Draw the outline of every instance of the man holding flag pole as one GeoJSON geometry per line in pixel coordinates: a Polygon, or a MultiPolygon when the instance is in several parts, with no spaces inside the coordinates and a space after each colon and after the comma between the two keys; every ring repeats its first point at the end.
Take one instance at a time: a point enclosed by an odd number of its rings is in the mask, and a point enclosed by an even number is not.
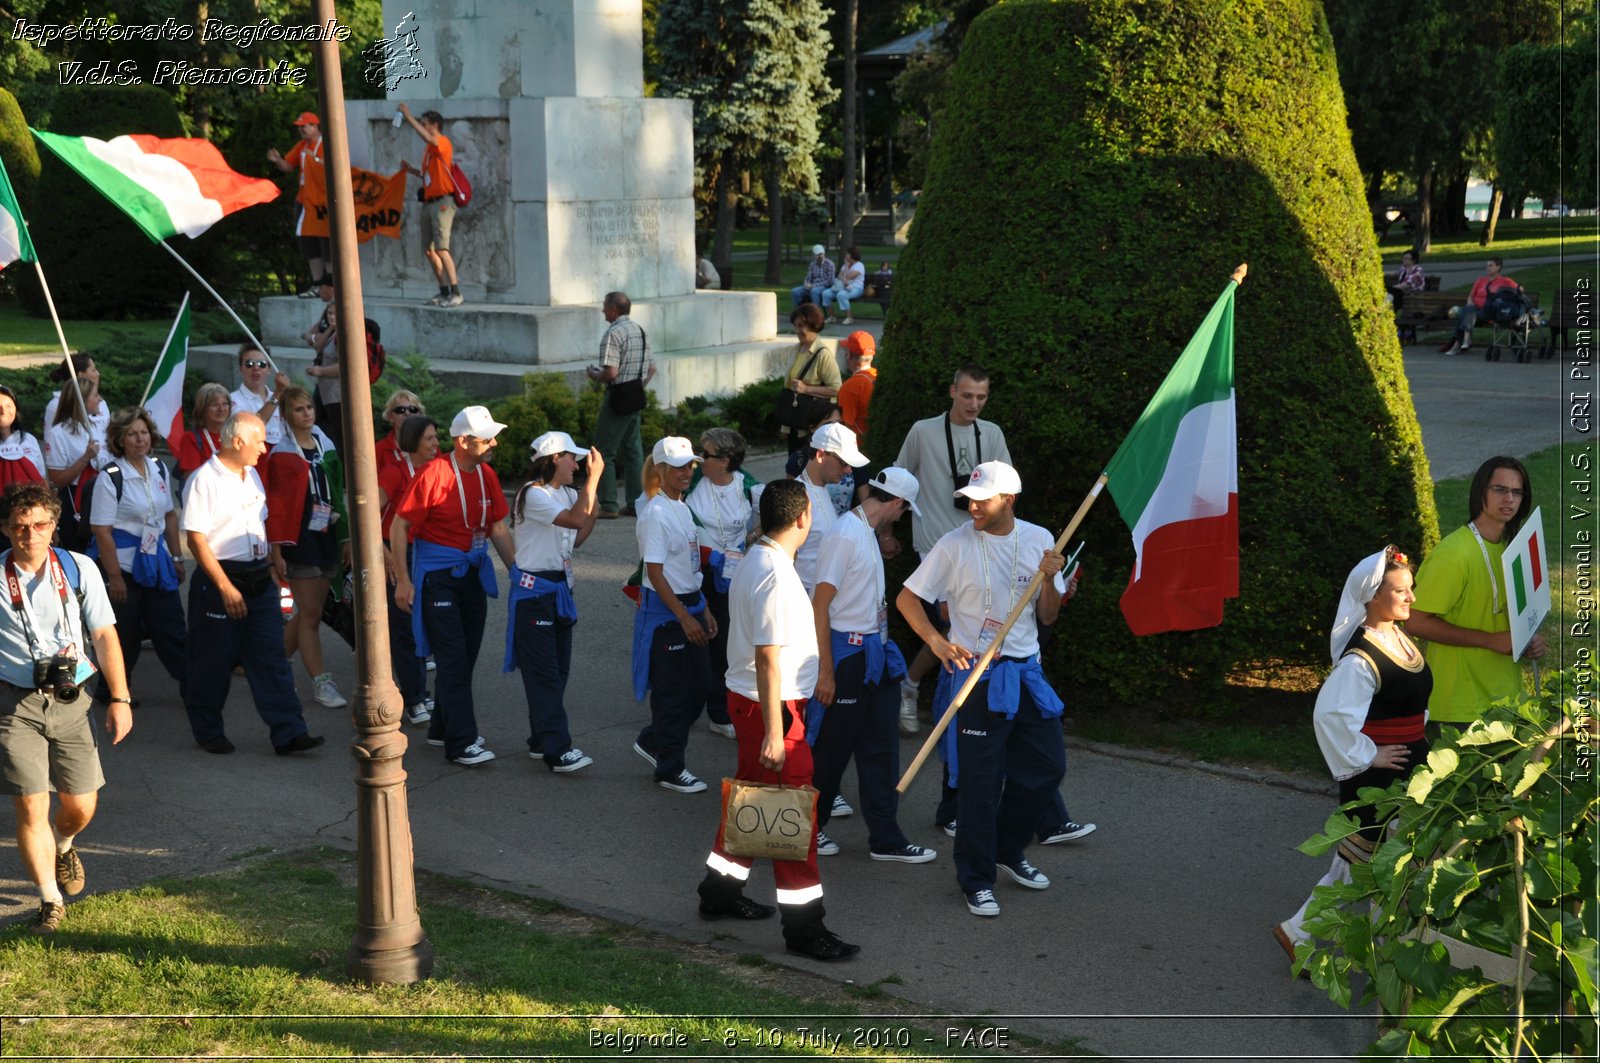
{"type": "MultiPolygon", "coordinates": [[[[972,639],[982,654],[973,666],[971,648],[938,637],[916,599],[932,591],[941,573],[924,562],[896,599],[899,610],[946,666],[940,685],[953,686],[952,669],[969,672],[897,786],[903,794],[947,727],[961,714],[956,751],[964,761],[970,746],[980,754],[978,777],[986,799],[996,796],[995,781],[1009,772],[1010,733],[1022,718],[1024,773],[1043,768],[1044,751],[1031,745],[1033,719],[1023,715],[1021,684],[1026,679],[1030,711],[1043,717],[1052,693],[1034,659],[1015,662],[1010,635],[1019,618],[1036,611],[1033,602],[1046,578],[1061,571],[1061,551],[1107,485],[1134,537],[1136,564],[1120,606],[1134,635],[1220,625],[1223,600],[1238,595],[1237,437],[1233,377],[1233,302],[1248,269],[1242,263],[1052,548],[1047,549],[1003,624],[995,620],[993,575],[986,564],[980,581],[963,572],[954,573],[978,599],[981,611],[951,633],[972,639]],[[983,699],[1000,704],[999,713],[962,714],[964,705],[997,655],[1013,667],[983,699]],[[999,728],[1003,745],[990,731],[999,728]]],[[[999,914],[992,890],[994,866],[1002,866],[1018,884],[1043,889],[1049,880],[1020,856],[1028,825],[1018,837],[1018,808],[1032,805],[1032,779],[1024,778],[1016,796],[1006,793],[991,822],[988,805],[963,791],[955,861],[970,911],[983,916],[999,914]]],[[[946,536],[982,534],[986,527],[999,537],[1012,529],[1011,498],[1021,490],[1021,480],[1007,464],[985,463],[962,493],[973,499],[974,525],[946,536]]],[[[1059,609],[1060,593],[1052,588],[1036,609],[1047,623],[1059,609]]],[[[1010,575],[1027,574],[1018,539],[1010,575]]],[[[980,562],[989,562],[990,542],[979,538],[980,562]]]]}

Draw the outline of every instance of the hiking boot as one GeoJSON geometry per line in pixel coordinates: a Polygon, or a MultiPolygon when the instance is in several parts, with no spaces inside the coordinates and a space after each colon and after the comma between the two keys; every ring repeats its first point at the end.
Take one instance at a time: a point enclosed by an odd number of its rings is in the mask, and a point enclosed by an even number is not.
{"type": "Polygon", "coordinates": [[[830,815],[835,818],[846,818],[854,815],[854,808],[848,804],[842,795],[836,795],[833,801],[831,808],[830,815]]]}
{"type": "Polygon", "coordinates": [[[1018,884],[1031,889],[1041,890],[1049,887],[1050,881],[1044,873],[1024,859],[1019,859],[1011,864],[997,861],[996,866],[1007,874],[1018,884]]]}
{"type": "Polygon", "coordinates": [[[858,945],[847,943],[825,928],[820,928],[810,933],[793,935],[785,934],[786,951],[824,962],[840,961],[856,955],[861,949],[858,945]]]}
{"type": "Polygon", "coordinates": [[[85,884],[85,872],[76,847],[68,849],[65,853],[59,853],[56,858],[55,871],[58,886],[67,896],[76,896],[83,891],[85,884]]]}
{"type": "Polygon", "coordinates": [[[447,758],[453,763],[469,766],[475,766],[495,759],[495,753],[483,746],[481,740],[468,746],[459,756],[447,758]]]}
{"type": "MultiPolygon", "coordinates": [[[[567,751],[558,758],[556,763],[549,766],[552,771],[558,773],[566,773],[575,772],[594,763],[592,758],[584,754],[582,750],[575,747],[567,751]]],[[[530,756],[542,758],[542,754],[530,753],[530,756]]]]}
{"type": "Polygon", "coordinates": [[[1097,825],[1093,823],[1082,824],[1072,821],[1068,821],[1058,826],[1046,836],[1039,839],[1040,843],[1046,845],[1075,840],[1086,836],[1092,833],[1097,829],[1097,825]]]}
{"type": "Polygon", "coordinates": [[[701,792],[707,789],[706,783],[685,769],[681,771],[674,777],[667,779],[657,779],[658,783],[661,787],[687,794],[701,792]]]}
{"type": "Polygon", "coordinates": [[[753,901],[741,894],[734,898],[716,901],[700,900],[699,913],[701,918],[709,920],[730,919],[749,921],[769,918],[776,913],[776,907],[753,901]]]}
{"type": "Polygon", "coordinates": [[[965,898],[969,912],[975,915],[987,917],[999,916],[1000,912],[1000,907],[991,889],[982,889],[966,893],[965,898]]]}
{"type": "Polygon", "coordinates": [[[34,934],[47,934],[54,933],[59,927],[65,912],[65,904],[60,902],[41,901],[39,912],[32,925],[31,929],[34,934]]]}

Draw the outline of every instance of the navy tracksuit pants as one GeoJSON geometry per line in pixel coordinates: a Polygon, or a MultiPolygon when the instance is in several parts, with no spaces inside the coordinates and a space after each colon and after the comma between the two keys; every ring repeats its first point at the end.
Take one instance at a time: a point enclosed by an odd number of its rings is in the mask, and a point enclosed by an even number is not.
{"type": "Polygon", "coordinates": [[[307,731],[302,705],[295,690],[292,671],[283,651],[283,618],[278,585],[270,580],[264,590],[245,599],[248,610],[246,618],[235,621],[227,615],[218,589],[202,569],[191,578],[188,606],[188,677],[186,707],[193,735],[199,743],[225,736],[222,714],[236,662],[242,665],[259,715],[269,728],[272,744],[280,749],[307,731]]]}
{"type": "Polygon", "coordinates": [[[428,735],[444,739],[446,758],[461,756],[479,737],[471,682],[485,630],[488,598],[476,571],[470,571],[458,578],[445,569],[428,572],[412,606],[422,609],[424,629],[436,663],[435,708],[428,735]]]}
{"type": "Polygon", "coordinates": [[[861,812],[868,828],[868,849],[878,852],[898,851],[911,843],[897,823],[898,795],[895,790],[899,769],[899,737],[897,731],[900,696],[898,680],[888,678],[886,670],[880,682],[867,683],[865,676],[867,654],[858,652],[835,666],[835,695],[833,704],[822,711],[822,721],[812,744],[814,785],[818,791],[817,820],[819,829],[827,825],[847,762],[854,756],[861,812]]]}

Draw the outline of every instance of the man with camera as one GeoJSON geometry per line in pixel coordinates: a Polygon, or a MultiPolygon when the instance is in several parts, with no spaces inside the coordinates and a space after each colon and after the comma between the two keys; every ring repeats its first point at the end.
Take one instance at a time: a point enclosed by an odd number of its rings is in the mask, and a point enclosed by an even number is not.
{"type": "Polygon", "coordinates": [[[115,745],[132,729],[131,703],[112,610],[98,567],[85,556],[49,546],[61,511],[56,492],[43,483],[11,485],[0,500],[0,523],[14,546],[2,558],[9,604],[0,623],[0,769],[14,801],[18,852],[42,899],[33,926],[34,933],[54,933],[64,915],[65,895],[76,895],[84,889],[85,873],[73,840],[94,817],[98,790],[104,783],[88,699],[82,696],[81,686],[96,670],[84,650],[91,641],[110,696],[105,727],[115,745]],[[52,828],[50,790],[59,794],[59,806],[52,828]]]}

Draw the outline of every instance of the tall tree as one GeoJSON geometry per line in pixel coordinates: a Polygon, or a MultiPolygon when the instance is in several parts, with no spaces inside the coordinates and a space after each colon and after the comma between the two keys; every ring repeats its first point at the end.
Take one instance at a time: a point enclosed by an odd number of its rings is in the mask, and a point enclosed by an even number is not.
{"type": "Polygon", "coordinates": [[[856,48],[859,10],[859,0],[846,0],[844,16],[843,55],[843,200],[840,219],[841,244],[846,247],[854,243],[854,217],[858,191],[857,98],[856,48]]]}
{"type": "Polygon", "coordinates": [[[824,75],[830,41],[820,0],[660,0],[654,44],[660,63],[652,73],[659,94],[693,100],[696,162],[701,179],[715,181],[716,224],[712,258],[718,262],[729,262],[740,193],[739,172],[753,169],[766,175],[769,189],[774,169],[780,194],[817,189],[818,114],[838,96],[824,75]]]}

